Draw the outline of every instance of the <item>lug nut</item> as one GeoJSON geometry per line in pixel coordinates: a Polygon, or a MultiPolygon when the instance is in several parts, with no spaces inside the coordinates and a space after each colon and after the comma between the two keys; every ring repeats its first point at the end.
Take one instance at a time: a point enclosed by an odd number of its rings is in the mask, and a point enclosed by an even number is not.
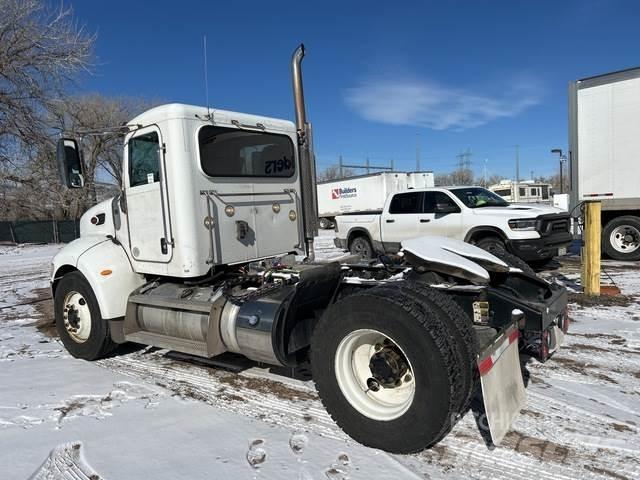
{"type": "Polygon", "coordinates": [[[383,348],[381,344],[377,343],[374,347],[375,351],[379,351],[383,348]]]}
{"type": "Polygon", "coordinates": [[[406,374],[408,375],[405,375],[404,380],[406,382],[410,382],[412,380],[412,376],[410,374],[406,374]]]}
{"type": "Polygon", "coordinates": [[[375,392],[379,391],[380,387],[380,386],[377,380],[373,378],[369,378],[367,381],[367,385],[368,389],[374,392],[375,392]]]}

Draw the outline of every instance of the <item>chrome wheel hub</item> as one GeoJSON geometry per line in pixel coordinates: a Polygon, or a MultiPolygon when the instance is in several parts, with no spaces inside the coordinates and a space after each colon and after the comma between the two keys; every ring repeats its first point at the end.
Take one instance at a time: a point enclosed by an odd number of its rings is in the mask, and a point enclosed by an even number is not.
{"type": "Polygon", "coordinates": [[[64,304],[63,319],[65,328],[71,338],[78,343],[84,343],[89,337],[91,330],[91,315],[88,304],[82,294],[72,291],[65,296],[64,304]]]}

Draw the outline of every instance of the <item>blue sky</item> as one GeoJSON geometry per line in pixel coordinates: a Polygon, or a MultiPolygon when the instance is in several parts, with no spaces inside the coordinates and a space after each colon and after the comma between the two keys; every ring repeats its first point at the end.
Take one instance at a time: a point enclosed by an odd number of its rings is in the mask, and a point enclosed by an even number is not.
{"type": "Polygon", "coordinates": [[[309,119],[314,123],[316,153],[320,169],[336,162],[340,153],[348,163],[363,163],[368,155],[372,164],[388,164],[393,157],[397,169],[414,170],[417,137],[420,143],[422,169],[441,172],[455,169],[457,153],[470,148],[472,167],[480,176],[486,161],[488,173],[514,177],[515,144],[520,144],[521,178],[556,173],[558,161],[548,150],[567,145],[567,85],[570,80],[640,65],[638,28],[640,1],[521,1],[360,2],[211,1],[97,2],[76,0],[73,5],[78,22],[98,35],[96,47],[98,66],[78,84],[82,92],[135,96],[204,105],[202,38],[207,35],[210,103],[213,107],[293,119],[289,66],[290,54],[298,43],[304,42],[308,51],[303,66],[309,119]]]}

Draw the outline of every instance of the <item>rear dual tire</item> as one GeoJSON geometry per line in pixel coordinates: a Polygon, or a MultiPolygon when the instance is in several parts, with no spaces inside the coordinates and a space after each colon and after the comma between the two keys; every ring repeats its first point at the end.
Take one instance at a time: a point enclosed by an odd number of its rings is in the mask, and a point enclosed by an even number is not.
{"type": "Polygon", "coordinates": [[[457,419],[467,408],[474,384],[471,352],[461,348],[454,324],[447,311],[437,301],[413,289],[412,285],[404,284],[377,287],[345,297],[327,309],[315,329],[311,346],[311,364],[316,388],[327,410],[339,426],[349,435],[362,444],[395,453],[409,453],[419,451],[434,445],[448,433],[457,419]]]}

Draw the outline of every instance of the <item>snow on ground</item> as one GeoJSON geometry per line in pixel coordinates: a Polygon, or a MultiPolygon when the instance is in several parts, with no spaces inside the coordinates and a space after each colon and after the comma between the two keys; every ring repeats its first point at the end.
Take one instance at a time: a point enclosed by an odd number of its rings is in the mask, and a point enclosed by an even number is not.
{"type": "MultiPolygon", "coordinates": [[[[443,441],[431,450],[408,456],[391,455],[356,444],[340,431],[323,409],[310,380],[296,379],[277,371],[229,360],[232,365],[245,368],[240,374],[216,366],[192,364],[163,349],[126,347],[117,356],[91,363],[70,358],[46,324],[52,317],[51,301],[1,308],[47,297],[49,261],[60,247],[56,246],[0,247],[0,464],[3,478],[70,478],[77,479],[170,478],[278,478],[317,479],[376,478],[529,479],[550,478],[612,479],[640,478],[640,308],[640,266],[605,261],[605,267],[626,297],[591,304],[579,295],[572,296],[571,313],[574,322],[564,348],[546,364],[529,363],[528,406],[514,424],[503,445],[490,451],[485,445],[470,414],[466,416],[443,441]]],[[[544,273],[575,288],[579,277],[579,263],[569,258],[558,271],[544,273]]],[[[336,257],[332,231],[322,231],[316,242],[321,257],[336,257]]]]}

